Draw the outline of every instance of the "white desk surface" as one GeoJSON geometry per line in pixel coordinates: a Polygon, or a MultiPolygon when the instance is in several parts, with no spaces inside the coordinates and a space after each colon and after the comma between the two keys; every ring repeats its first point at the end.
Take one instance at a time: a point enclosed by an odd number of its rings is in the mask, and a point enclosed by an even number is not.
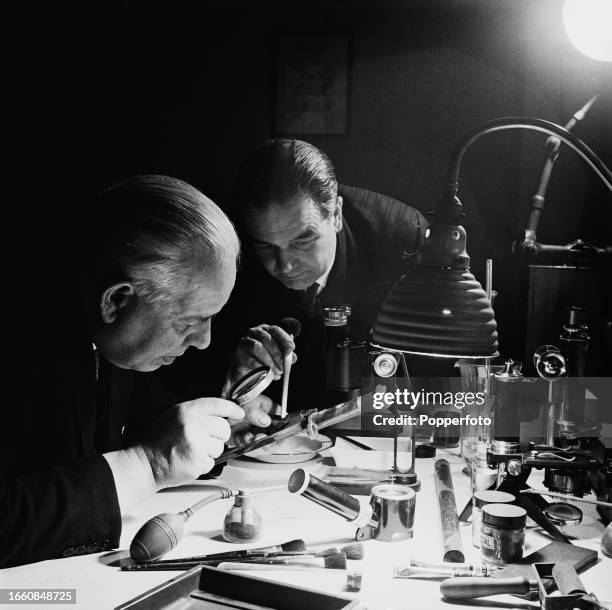
{"type": "MultiPolygon", "coordinates": [[[[301,538],[308,544],[350,542],[354,535],[354,528],[338,516],[301,497],[286,492],[286,480],[296,467],[308,467],[315,475],[322,467],[320,459],[297,465],[277,465],[232,462],[228,465],[218,481],[198,481],[191,485],[163,491],[124,517],[119,551],[41,562],[0,571],[0,588],[76,588],[77,604],[65,607],[92,610],[113,608],[175,576],[180,572],[123,572],[111,563],[121,557],[126,557],[130,542],[140,525],[154,515],[165,512],[178,512],[193,504],[215,485],[249,489],[279,485],[284,488],[257,494],[254,499],[263,518],[264,528],[261,538],[249,546],[261,546],[301,538]]],[[[363,588],[359,594],[343,593],[347,573],[334,570],[248,572],[254,575],[360,599],[360,610],[418,608],[454,610],[461,608],[526,608],[539,606],[514,597],[503,595],[483,599],[471,605],[452,604],[441,600],[438,581],[392,579],[392,567],[414,558],[438,563],[442,558],[442,544],[433,474],[434,459],[417,459],[416,471],[423,486],[417,497],[413,540],[394,542],[365,541],[365,558],[360,561],[349,561],[349,568],[363,573],[363,588]]],[[[188,521],[184,539],[166,558],[211,553],[242,548],[221,539],[220,532],[224,516],[233,500],[227,499],[205,507],[188,521]]],[[[585,517],[582,524],[571,529],[580,538],[576,544],[599,551],[599,562],[580,575],[586,589],[595,593],[602,602],[612,602],[612,559],[601,554],[600,543],[603,527],[593,509],[583,504],[585,517]]],[[[390,451],[358,451],[341,439],[336,447],[327,451],[340,466],[389,467],[391,458],[390,451]]],[[[445,457],[451,464],[458,510],[462,509],[470,494],[469,478],[461,472],[463,464],[455,449],[438,450],[436,458],[445,457]]],[[[525,555],[551,541],[534,528],[527,531],[525,555]]],[[[466,560],[478,560],[479,551],[471,545],[471,527],[465,525],[462,530],[466,560]]],[[[380,448],[389,439],[359,439],[380,448]]],[[[536,472],[528,482],[537,488],[538,480],[536,472]]],[[[44,606],[19,604],[18,608],[40,608],[44,606]]]]}

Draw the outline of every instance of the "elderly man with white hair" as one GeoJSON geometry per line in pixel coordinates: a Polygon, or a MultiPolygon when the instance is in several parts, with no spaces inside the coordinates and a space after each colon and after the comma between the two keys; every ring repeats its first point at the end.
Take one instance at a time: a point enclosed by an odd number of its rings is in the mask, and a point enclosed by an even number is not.
{"type": "MultiPolygon", "coordinates": [[[[209,345],[211,321],[228,300],[234,284],[240,245],[232,223],[211,200],[181,180],[155,175],[130,178],[102,192],[87,215],[88,222],[74,238],[65,267],[53,267],[44,279],[55,288],[43,293],[34,274],[30,280],[24,267],[25,280],[41,293],[36,303],[24,303],[24,322],[6,330],[18,338],[11,350],[14,370],[7,380],[19,401],[6,405],[9,418],[0,449],[0,567],[103,550],[118,545],[122,510],[159,489],[187,482],[210,470],[231,435],[230,423],[250,419],[238,405],[219,398],[200,398],[168,407],[148,430],[126,444],[136,383],[142,375],[174,361],[190,347],[204,349],[209,345]]],[[[267,425],[270,418],[254,404],[258,422],[267,425]]]]}

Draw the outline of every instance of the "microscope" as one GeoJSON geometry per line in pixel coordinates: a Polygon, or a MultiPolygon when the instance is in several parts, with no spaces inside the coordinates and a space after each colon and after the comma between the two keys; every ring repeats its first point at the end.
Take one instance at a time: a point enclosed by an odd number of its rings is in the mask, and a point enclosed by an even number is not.
{"type": "Polygon", "coordinates": [[[585,321],[585,309],[571,307],[559,338],[559,346],[546,345],[539,348],[534,354],[534,364],[539,375],[548,382],[546,445],[531,443],[525,448],[520,442],[520,419],[518,415],[523,381],[518,363],[507,361],[505,370],[493,376],[493,387],[495,420],[493,438],[487,454],[487,466],[497,470],[496,489],[514,494],[530,517],[557,540],[567,541],[567,537],[555,526],[581,522],[582,515],[576,507],[561,503],[549,503],[536,493],[529,493],[528,479],[532,469],[544,469],[544,485],[551,493],[572,495],[579,498],[593,490],[598,496],[610,488],[610,464],[606,462],[605,447],[599,437],[601,426],[585,424],[585,356],[589,342],[588,328],[585,321]]]}
{"type": "MultiPolygon", "coordinates": [[[[373,436],[381,435],[381,431],[375,427],[368,426],[368,407],[373,391],[391,392],[408,386],[410,379],[403,353],[384,350],[371,346],[364,340],[351,339],[349,333],[351,305],[343,304],[333,307],[328,307],[323,310],[325,382],[328,392],[333,394],[339,402],[361,399],[362,426],[373,436]]],[[[390,472],[381,472],[381,478],[411,487],[416,490],[420,489],[420,484],[414,471],[416,445],[415,440],[415,426],[404,426],[393,429],[393,465],[390,472]],[[409,466],[399,463],[399,436],[410,436],[410,455],[400,456],[409,458],[409,466]]],[[[389,411],[397,417],[401,413],[397,406],[392,406],[389,411]]]]}

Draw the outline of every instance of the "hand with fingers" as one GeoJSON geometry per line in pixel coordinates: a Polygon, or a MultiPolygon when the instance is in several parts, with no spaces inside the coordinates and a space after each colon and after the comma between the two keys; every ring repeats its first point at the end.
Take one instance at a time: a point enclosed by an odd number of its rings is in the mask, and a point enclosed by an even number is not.
{"type": "Polygon", "coordinates": [[[295,346],[292,336],[279,326],[264,324],[248,329],[246,334],[239,342],[225,380],[223,395],[241,378],[256,368],[263,365],[271,368],[277,381],[283,373],[285,357],[292,356],[292,364],[298,359],[294,352],[295,346]]]}
{"type": "Polygon", "coordinates": [[[230,439],[231,431],[229,420],[236,423],[246,418],[243,409],[232,402],[219,398],[200,398],[179,404],[166,410],[146,433],[138,446],[144,453],[149,462],[158,489],[178,485],[195,479],[203,473],[209,472],[214,467],[214,459],[223,453],[225,443],[230,439]]]}
{"type": "Polygon", "coordinates": [[[228,444],[243,447],[265,436],[265,433],[257,430],[259,428],[267,428],[272,423],[271,416],[279,415],[280,411],[280,406],[275,403],[272,399],[262,394],[242,406],[246,414],[242,420],[236,421],[230,420],[231,428],[231,437],[228,444]]]}

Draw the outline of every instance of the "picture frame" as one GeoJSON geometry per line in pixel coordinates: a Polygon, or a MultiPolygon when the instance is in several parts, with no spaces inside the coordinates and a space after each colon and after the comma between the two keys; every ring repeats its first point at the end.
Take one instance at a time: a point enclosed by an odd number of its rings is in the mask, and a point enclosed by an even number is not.
{"type": "Polygon", "coordinates": [[[351,37],[347,32],[326,33],[308,32],[302,33],[279,33],[277,40],[275,92],[274,129],[276,135],[302,136],[307,135],[346,136],[348,130],[349,84],[351,37]]]}

